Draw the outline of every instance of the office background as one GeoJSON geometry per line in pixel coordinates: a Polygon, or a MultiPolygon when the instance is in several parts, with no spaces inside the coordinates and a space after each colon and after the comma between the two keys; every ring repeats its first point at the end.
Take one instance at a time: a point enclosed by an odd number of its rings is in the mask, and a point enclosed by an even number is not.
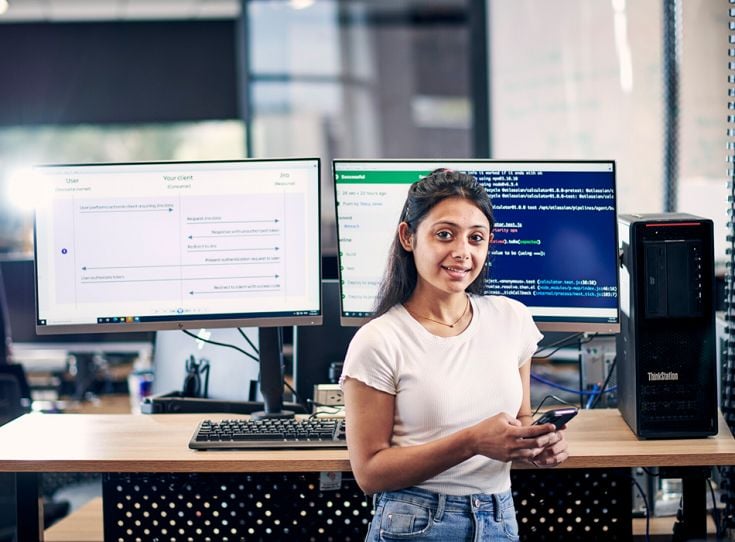
{"type": "MultiPolygon", "coordinates": [[[[323,252],[329,258],[336,254],[336,234],[330,164],[332,158],[616,159],[620,213],[688,211],[714,220],[718,274],[724,274],[728,227],[728,82],[729,0],[361,0],[10,0],[9,9],[0,16],[0,210],[0,254],[32,254],[32,194],[24,183],[23,168],[40,163],[223,159],[254,157],[321,156],[323,160],[323,252]]],[[[325,267],[325,274],[333,277],[337,268],[325,267]]]]}
{"type": "Polygon", "coordinates": [[[234,0],[158,1],[13,0],[0,19],[0,72],[0,91],[0,251],[31,251],[31,219],[20,169],[38,163],[179,159],[183,160],[316,155],[324,158],[324,252],[333,255],[336,245],[329,160],[333,158],[464,157],[578,159],[612,158],[618,161],[619,212],[689,211],[715,219],[718,262],[725,260],[727,174],[726,169],[728,0],[691,1],[559,0],[541,3],[530,0],[353,1],[241,1],[234,0]],[[674,48],[663,21],[666,5],[678,9],[674,48]],[[678,54],[676,96],[671,101],[666,59],[678,54]]]}

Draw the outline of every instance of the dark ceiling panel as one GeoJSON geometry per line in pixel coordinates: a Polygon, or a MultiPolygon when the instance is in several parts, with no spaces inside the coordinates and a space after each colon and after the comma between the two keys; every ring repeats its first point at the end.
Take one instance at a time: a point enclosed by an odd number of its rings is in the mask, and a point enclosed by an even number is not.
{"type": "Polygon", "coordinates": [[[0,25],[0,117],[0,125],[103,123],[144,123],[238,118],[236,72],[235,21],[194,21],[10,24],[0,25]]]}

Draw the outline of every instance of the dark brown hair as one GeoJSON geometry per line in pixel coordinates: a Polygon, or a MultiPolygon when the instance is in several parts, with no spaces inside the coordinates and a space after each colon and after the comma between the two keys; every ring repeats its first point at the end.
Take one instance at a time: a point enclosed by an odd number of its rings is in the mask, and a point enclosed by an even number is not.
{"type": "MultiPolygon", "coordinates": [[[[398,224],[405,221],[411,234],[415,234],[418,226],[435,205],[446,199],[455,197],[467,199],[478,207],[488,219],[491,233],[494,226],[494,221],[491,201],[485,190],[472,175],[442,168],[434,171],[410,186],[398,224]]],[[[395,305],[407,301],[415,289],[418,278],[413,253],[403,249],[397,231],[390,250],[386,272],[380,286],[373,317],[382,315],[395,305]]],[[[487,274],[487,261],[483,270],[465,291],[482,295],[484,288],[484,281],[487,274]]]]}

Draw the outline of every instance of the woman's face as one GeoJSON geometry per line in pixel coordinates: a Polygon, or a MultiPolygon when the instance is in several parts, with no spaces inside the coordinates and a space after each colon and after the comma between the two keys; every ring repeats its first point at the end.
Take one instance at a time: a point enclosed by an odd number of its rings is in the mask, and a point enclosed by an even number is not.
{"type": "Polygon", "coordinates": [[[413,253],[418,275],[417,289],[429,288],[448,294],[463,292],[477,277],[483,269],[487,257],[489,244],[492,238],[488,219],[478,207],[468,199],[456,197],[446,199],[435,205],[420,223],[414,235],[411,235],[406,224],[402,223],[399,229],[401,243],[405,249],[413,253]]]}

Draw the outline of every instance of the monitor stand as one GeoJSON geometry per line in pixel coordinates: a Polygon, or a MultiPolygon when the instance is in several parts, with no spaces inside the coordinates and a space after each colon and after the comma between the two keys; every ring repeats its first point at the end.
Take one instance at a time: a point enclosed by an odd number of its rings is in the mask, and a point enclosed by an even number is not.
{"type": "Polygon", "coordinates": [[[259,327],[259,336],[260,378],[260,390],[264,401],[264,411],[252,412],[252,417],[257,419],[274,418],[294,418],[294,412],[290,410],[283,410],[283,340],[281,327],[259,327]]]}

